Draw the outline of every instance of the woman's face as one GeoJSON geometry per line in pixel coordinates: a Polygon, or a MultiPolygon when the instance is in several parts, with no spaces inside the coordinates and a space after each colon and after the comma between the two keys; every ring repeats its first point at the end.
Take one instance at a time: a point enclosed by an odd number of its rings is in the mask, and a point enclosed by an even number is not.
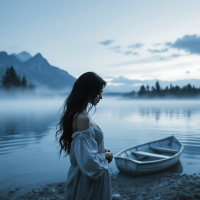
{"type": "Polygon", "coordinates": [[[101,90],[96,96],[94,99],[94,106],[96,106],[100,101],[101,98],[102,100],[102,94],[103,90],[101,90]]]}

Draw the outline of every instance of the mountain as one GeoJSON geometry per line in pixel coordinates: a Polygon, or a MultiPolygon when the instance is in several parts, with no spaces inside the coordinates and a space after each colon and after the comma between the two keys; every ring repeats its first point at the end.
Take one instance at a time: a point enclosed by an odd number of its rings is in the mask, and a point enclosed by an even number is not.
{"type": "Polygon", "coordinates": [[[31,58],[32,56],[27,52],[24,51],[18,54],[14,54],[16,53],[10,54],[13,55],[20,61],[24,62],[31,58]]]}
{"type": "MultiPolygon", "coordinates": [[[[52,90],[59,90],[59,91],[63,90],[63,91],[67,90],[72,87],[73,83],[77,80],[67,72],[54,66],[51,66],[45,58],[39,53],[25,61],[22,61],[14,55],[9,55],[5,52],[0,52],[0,79],[2,79],[2,77],[5,73],[7,67],[13,66],[15,68],[16,72],[21,78],[25,76],[28,83],[32,83],[33,84],[38,88],[42,88],[52,90]]],[[[21,52],[23,53],[21,59],[24,55],[24,58],[28,58],[28,53],[26,52],[21,52]]]]}
{"type": "MultiPolygon", "coordinates": [[[[39,53],[32,57],[28,52],[22,52],[18,54],[13,54],[9,55],[5,52],[0,52],[0,83],[2,78],[5,73],[7,67],[13,66],[18,74],[21,78],[25,76],[28,83],[34,84],[37,88],[41,88],[60,91],[67,92],[69,91],[76,80],[73,76],[71,76],[68,72],[58,68],[49,64],[47,60],[39,53]]],[[[105,93],[114,92],[122,92],[127,93],[133,91],[139,91],[141,85],[149,85],[150,87],[155,86],[157,79],[151,80],[134,80],[128,79],[122,76],[115,78],[111,81],[108,84],[104,90],[105,93]]],[[[182,87],[190,83],[192,86],[195,85],[195,87],[200,87],[200,80],[196,79],[186,79],[184,80],[170,81],[166,81],[158,80],[162,88],[169,87],[171,83],[173,86],[177,85],[182,87]]]]}
{"type": "Polygon", "coordinates": [[[147,85],[147,83],[150,87],[155,86],[156,81],[160,81],[159,82],[162,88],[166,88],[167,85],[169,88],[171,83],[173,86],[177,85],[181,87],[182,87],[190,83],[192,86],[194,85],[199,88],[200,86],[200,80],[198,79],[188,79],[172,81],[163,81],[158,79],[150,80],[139,80],[135,79],[135,80],[128,79],[122,76],[112,79],[107,87],[107,89],[113,92],[130,92],[134,90],[135,91],[139,91],[141,85],[147,85]]]}

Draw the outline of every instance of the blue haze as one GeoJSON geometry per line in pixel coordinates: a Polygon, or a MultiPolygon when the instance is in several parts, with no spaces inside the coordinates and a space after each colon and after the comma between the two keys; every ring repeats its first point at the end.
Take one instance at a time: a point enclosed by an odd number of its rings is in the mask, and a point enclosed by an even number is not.
{"type": "MultiPolygon", "coordinates": [[[[58,159],[58,145],[55,141],[55,126],[59,119],[61,111],[60,109],[64,101],[64,97],[55,99],[30,100],[25,102],[21,101],[0,101],[0,158],[1,162],[0,169],[1,173],[0,182],[0,188],[4,189],[21,187],[20,192],[24,192],[37,187],[50,183],[62,181],[66,180],[69,163],[69,158],[62,158],[58,159]]],[[[105,141],[105,147],[111,150],[115,154],[126,148],[158,139],[173,135],[184,144],[184,149],[180,161],[175,168],[170,169],[172,172],[189,174],[200,173],[199,167],[200,161],[200,137],[199,133],[200,127],[200,105],[199,101],[151,101],[147,100],[141,101],[128,100],[120,97],[106,97],[98,104],[96,113],[92,117],[96,123],[100,126],[104,133],[105,141]]],[[[118,172],[114,159],[109,168],[110,172],[118,172]]]]}

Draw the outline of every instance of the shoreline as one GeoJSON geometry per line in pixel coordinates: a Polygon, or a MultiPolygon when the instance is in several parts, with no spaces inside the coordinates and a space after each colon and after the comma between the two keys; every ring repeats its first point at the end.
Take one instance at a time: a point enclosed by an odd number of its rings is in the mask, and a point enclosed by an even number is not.
{"type": "MultiPolygon", "coordinates": [[[[157,199],[166,200],[177,200],[192,199],[190,200],[200,199],[200,173],[191,175],[184,174],[180,175],[175,173],[167,173],[144,175],[146,176],[133,177],[129,175],[116,172],[118,173],[111,173],[112,194],[113,198],[111,199],[128,200],[134,200],[132,199],[145,200],[157,199]]],[[[26,199],[34,200],[62,200],[65,190],[65,182],[59,182],[45,185],[44,187],[36,188],[26,194],[18,195],[20,188],[18,188],[6,192],[0,191],[0,200],[28,200],[26,199]]]]}

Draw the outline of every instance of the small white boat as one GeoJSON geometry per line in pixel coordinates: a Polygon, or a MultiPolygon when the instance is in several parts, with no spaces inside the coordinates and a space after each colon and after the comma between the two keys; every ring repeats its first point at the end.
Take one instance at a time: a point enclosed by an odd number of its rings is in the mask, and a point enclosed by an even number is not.
{"type": "Polygon", "coordinates": [[[183,145],[173,136],[171,136],[166,138],[155,141],[140,145],[128,148],[120,152],[114,156],[116,164],[118,170],[122,172],[127,173],[134,176],[146,174],[157,172],[168,168],[175,164],[178,161],[183,150],[183,145]]]}

